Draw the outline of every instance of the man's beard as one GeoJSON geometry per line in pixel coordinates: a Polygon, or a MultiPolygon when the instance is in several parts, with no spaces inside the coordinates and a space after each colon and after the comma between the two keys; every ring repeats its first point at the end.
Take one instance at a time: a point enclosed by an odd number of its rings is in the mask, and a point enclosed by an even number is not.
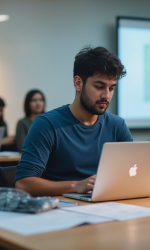
{"type": "Polygon", "coordinates": [[[104,98],[102,99],[97,100],[94,105],[91,100],[86,93],[85,89],[83,88],[85,87],[83,87],[80,98],[80,101],[85,110],[94,115],[100,115],[104,114],[107,109],[109,105],[109,102],[105,99],[104,98]],[[98,109],[98,105],[95,104],[101,103],[105,102],[107,104],[106,108],[99,107],[98,109]]]}

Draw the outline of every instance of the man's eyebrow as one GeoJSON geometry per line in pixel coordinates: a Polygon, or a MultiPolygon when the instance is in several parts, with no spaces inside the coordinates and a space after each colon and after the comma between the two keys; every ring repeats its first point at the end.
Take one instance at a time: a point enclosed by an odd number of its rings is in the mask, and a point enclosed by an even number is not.
{"type": "MultiPolygon", "coordinates": [[[[95,83],[99,83],[105,85],[106,85],[106,83],[102,81],[98,80],[92,81],[95,83]]],[[[110,85],[112,86],[116,86],[118,84],[116,83],[114,84],[110,85]]]]}

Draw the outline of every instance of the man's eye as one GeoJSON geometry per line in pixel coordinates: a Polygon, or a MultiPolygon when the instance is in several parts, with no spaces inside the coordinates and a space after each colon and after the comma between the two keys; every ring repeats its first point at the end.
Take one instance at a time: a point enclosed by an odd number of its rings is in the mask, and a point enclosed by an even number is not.
{"type": "Polygon", "coordinates": [[[112,91],[115,89],[113,88],[108,89],[111,91],[112,91]]]}
{"type": "Polygon", "coordinates": [[[104,87],[100,86],[94,86],[98,89],[102,89],[104,87]]]}

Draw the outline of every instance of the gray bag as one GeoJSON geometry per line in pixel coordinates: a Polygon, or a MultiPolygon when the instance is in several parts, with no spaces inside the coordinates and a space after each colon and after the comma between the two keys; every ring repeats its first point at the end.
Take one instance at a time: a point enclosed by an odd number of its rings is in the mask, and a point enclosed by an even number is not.
{"type": "Polygon", "coordinates": [[[26,213],[38,213],[50,210],[59,206],[59,201],[57,198],[49,197],[38,197],[36,198],[32,197],[27,193],[21,190],[13,188],[0,188],[0,210],[3,211],[23,212],[26,213]]]}

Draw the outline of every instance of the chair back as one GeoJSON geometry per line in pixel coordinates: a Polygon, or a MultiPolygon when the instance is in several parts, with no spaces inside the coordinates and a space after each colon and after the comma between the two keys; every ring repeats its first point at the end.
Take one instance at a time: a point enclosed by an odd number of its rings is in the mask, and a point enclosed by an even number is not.
{"type": "Polygon", "coordinates": [[[0,187],[10,187],[14,188],[15,186],[14,182],[15,178],[15,177],[17,166],[12,166],[8,167],[0,167],[0,187]]]}

